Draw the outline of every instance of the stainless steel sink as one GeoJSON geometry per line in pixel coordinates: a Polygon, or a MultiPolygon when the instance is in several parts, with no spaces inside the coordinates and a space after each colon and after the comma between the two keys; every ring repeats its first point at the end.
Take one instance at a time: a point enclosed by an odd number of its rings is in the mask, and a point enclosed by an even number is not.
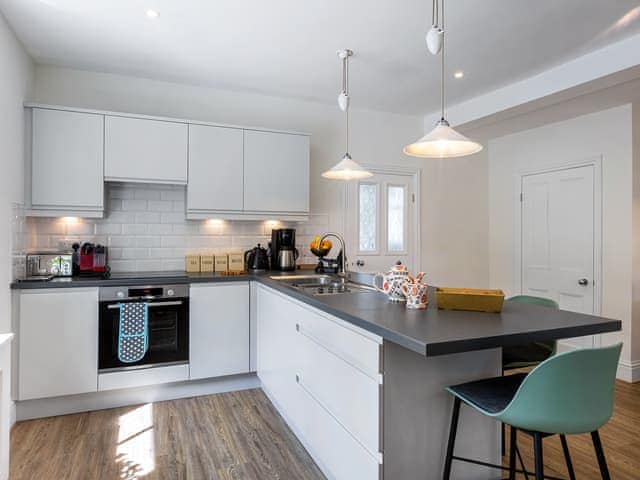
{"type": "Polygon", "coordinates": [[[313,275],[300,275],[272,276],[271,279],[281,281],[292,287],[309,294],[317,296],[369,292],[376,290],[372,287],[354,282],[342,277],[338,276],[322,274],[315,274],[313,275]]]}

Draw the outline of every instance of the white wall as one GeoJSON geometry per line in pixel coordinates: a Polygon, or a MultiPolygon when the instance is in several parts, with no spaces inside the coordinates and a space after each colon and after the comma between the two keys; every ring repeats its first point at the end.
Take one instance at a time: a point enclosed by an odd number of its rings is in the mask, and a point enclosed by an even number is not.
{"type": "Polygon", "coordinates": [[[0,332],[7,332],[11,329],[10,308],[10,294],[9,285],[12,278],[12,229],[14,209],[14,203],[23,201],[23,171],[24,127],[23,102],[31,90],[34,72],[32,62],[0,13],[0,73],[0,164],[1,168],[0,181],[0,332]]]}
{"type": "MultiPolygon", "coordinates": [[[[243,125],[250,125],[308,132],[312,134],[311,149],[311,212],[329,215],[329,229],[343,231],[344,183],[322,179],[320,174],[342,158],[344,144],[342,116],[335,106],[291,99],[178,84],[125,76],[90,72],[39,65],[36,69],[36,86],[32,100],[37,102],[194,119],[243,125]]],[[[423,135],[422,117],[359,110],[355,91],[351,115],[351,153],[355,160],[369,165],[419,167],[423,169],[421,190],[422,208],[422,267],[432,280],[451,284],[482,285],[488,278],[486,264],[479,265],[483,254],[477,254],[478,245],[486,244],[484,237],[477,241],[474,223],[486,219],[486,187],[477,178],[486,178],[482,165],[486,160],[479,159],[476,163],[473,159],[441,161],[415,159],[402,154],[402,146],[423,135]],[[453,187],[448,189],[442,182],[450,180],[453,187]],[[464,220],[468,215],[474,218],[470,225],[464,220]]]]}
{"type": "Polygon", "coordinates": [[[632,105],[622,106],[494,139],[489,142],[489,274],[491,286],[503,289],[510,294],[514,293],[515,246],[514,227],[516,201],[514,192],[516,173],[524,171],[531,171],[561,164],[575,163],[585,158],[602,155],[603,221],[602,270],[602,315],[623,320],[623,333],[606,335],[605,343],[621,339],[625,341],[623,360],[629,362],[631,358],[632,256],[632,105]]]}

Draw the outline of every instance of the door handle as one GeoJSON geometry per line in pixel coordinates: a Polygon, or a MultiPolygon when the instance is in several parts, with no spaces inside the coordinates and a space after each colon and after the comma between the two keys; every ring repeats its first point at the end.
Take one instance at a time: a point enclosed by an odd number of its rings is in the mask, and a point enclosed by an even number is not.
{"type": "Polygon", "coordinates": [[[589,283],[588,279],[584,278],[582,278],[578,280],[578,284],[582,286],[587,286],[589,283]]]}
{"type": "Polygon", "coordinates": [[[356,261],[356,266],[361,267],[362,267],[366,264],[365,263],[364,261],[359,259],[359,260],[356,261]]]}
{"type": "MultiPolygon", "coordinates": [[[[166,306],[178,306],[183,304],[183,302],[181,301],[169,301],[167,302],[148,303],[148,307],[151,308],[166,306]]],[[[120,304],[110,304],[106,307],[109,309],[116,309],[120,308],[120,304]]]]}

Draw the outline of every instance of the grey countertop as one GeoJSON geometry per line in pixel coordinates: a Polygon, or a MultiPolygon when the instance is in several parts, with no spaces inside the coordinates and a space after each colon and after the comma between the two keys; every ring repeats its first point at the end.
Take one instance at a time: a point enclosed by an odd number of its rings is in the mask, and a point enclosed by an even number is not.
{"type": "Polygon", "coordinates": [[[14,282],[11,289],[64,288],[108,286],[125,286],[159,284],[187,284],[244,281],[257,281],[328,313],[340,318],[422,355],[431,356],[525,344],[531,342],[555,340],[621,330],[621,321],[509,301],[505,301],[501,314],[489,313],[437,310],[433,288],[429,291],[430,303],[426,310],[407,310],[403,304],[389,303],[384,294],[373,292],[326,296],[311,296],[270,278],[274,272],[258,274],[235,275],[195,274],[169,274],[165,277],[156,275],[146,277],[143,272],[134,278],[93,279],[89,278],[57,279],[48,281],[14,282]]]}

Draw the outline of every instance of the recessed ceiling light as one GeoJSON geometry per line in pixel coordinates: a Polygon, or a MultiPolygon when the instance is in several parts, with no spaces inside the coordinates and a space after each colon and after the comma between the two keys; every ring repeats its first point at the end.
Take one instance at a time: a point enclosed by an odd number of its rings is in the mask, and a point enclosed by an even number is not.
{"type": "Polygon", "coordinates": [[[454,73],[454,77],[457,79],[460,79],[464,77],[464,72],[462,71],[458,71],[454,73]]]}
{"type": "Polygon", "coordinates": [[[155,18],[159,17],[159,12],[155,10],[151,9],[150,9],[146,11],[146,15],[150,18],[155,18]]]}

